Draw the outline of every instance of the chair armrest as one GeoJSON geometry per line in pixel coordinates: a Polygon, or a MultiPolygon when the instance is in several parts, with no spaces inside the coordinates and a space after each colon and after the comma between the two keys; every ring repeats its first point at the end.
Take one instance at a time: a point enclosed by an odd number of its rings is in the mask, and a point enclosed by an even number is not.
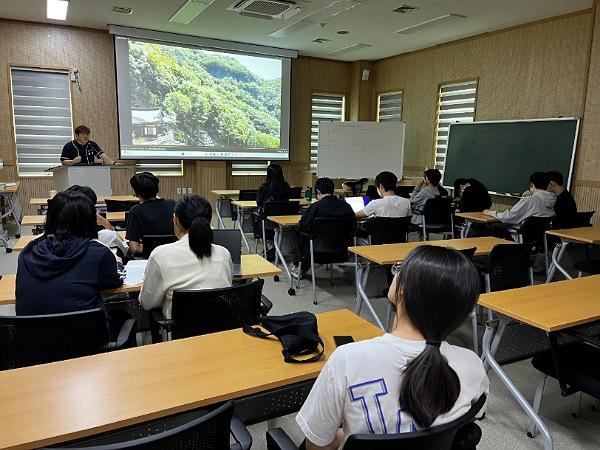
{"type": "Polygon", "coordinates": [[[174,323],[172,319],[166,319],[163,314],[162,310],[160,308],[156,308],[156,309],[149,310],[153,320],[162,328],[166,329],[167,331],[171,331],[174,323]]]}
{"type": "Polygon", "coordinates": [[[292,441],[289,437],[280,427],[274,429],[268,430],[266,434],[267,446],[267,450],[298,450],[298,448],[292,441]]]}
{"type": "Polygon", "coordinates": [[[252,437],[251,435],[241,420],[234,414],[231,419],[230,430],[231,434],[236,442],[235,444],[230,445],[230,450],[247,450],[251,448],[252,442],[252,437]]]}
{"type": "Polygon", "coordinates": [[[262,315],[267,315],[270,310],[272,309],[273,305],[271,301],[263,294],[261,294],[261,307],[260,307],[262,315]]]}
{"type": "Polygon", "coordinates": [[[123,348],[128,348],[135,347],[136,321],[135,319],[127,319],[122,325],[116,340],[115,342],[109,342],[106,347],[109,351],[122,349],[123,348]]]}
{"type": "Polygon", "coordinates": [[[314,233],[304,232],[300,232],[300,234],[301,236],[306,238],[310,240],[312,240],[314,237],[314,233]]]}

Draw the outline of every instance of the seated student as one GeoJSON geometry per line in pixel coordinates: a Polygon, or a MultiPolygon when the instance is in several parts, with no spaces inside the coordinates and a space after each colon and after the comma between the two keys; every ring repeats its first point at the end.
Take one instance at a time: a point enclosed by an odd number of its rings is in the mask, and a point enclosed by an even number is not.
{"type": "Polygon", "coordinates": [[[400,197],[395,194],[395,189],[397,181],[397,177],[391,172],[385,171],[378,174],[375,179],[375,184],[378,194],[382,197],[379,199],[371,200],[364,209],[356,213],[357,219],[364,219],[368,217],[388,217],[393,218],[410,216],[411,213],[410,202],[407,198],[400,197]]]}
{"type": "Polygon", "coordinates": [[[454,183],[454,195],[457,202],[457,210],[460,212],[481,212],[487,209],[491,208],[492,203],[491,198],[487,189],[481,182],[473,178],[467,179],[459,178],[454,183]]]}
{"type": "Polygon", "coordinates": [[[549,183],[549,178],[547,174],[543,172],[534,172],[530,178],[530,187],[529,191],[530,195],[522,197],[516,205],[505,211],[500,212],[487,209],[482,212],[500,220],[506,226],[519,227],[528,217],[550,217],[554,216],[554,205],[556,201],[556,196],[552,193],[546,190],[549,183]]]}
{"type": "Polygon", "coordinates": [[[266,181],[258,188],[256,203],[257,201],[257,206],[262,207],[267,201],[288,201],[290,194],[290,186],[285,180],[283,171],[280,165],[276,164],[270,164],[267,169],[266,181]]]}
{"type": "MultiPolygon", "coordinates": [[[[351,218],[355,219],[355,214],[350,205],[334,195],[334,182],[329,178],[323,177],[316,180],[314,187],[317,202],[313,203],[304,211],[297,228],[298,233],[313,233],[314,225],[315,218],[351,218]]],[[[298,245],[299,258],[297,258],[296,263],[301,262],[302,271],[299,275],[297,267],[292,267],[292,274],[294,277],[303,276],[310,268],[310,253],[309,242],[305,239],[299,238],[299,247],[298,245]]]]}
{"type": "Polygon", "coordinates": [[[159,189],[159,178],[148,172],[143,172],[135,175],[130,180],[130,184],[133,189],[136,196],[140,199],[141,203],[134,206],[129,210],[126,233],[130,251],[135,254],[139,254],[143,252],[143,235],[173,235],[173,226],[172,217],[175,204],[175,200],[159,198],[157,196],[159,189]]]}
{"type": "Polygon", "coordinates": [[[202,197],[193,195],[183,197],[176,205],[172,221],[178,241],[155,248],[150,255],[147,265],[139,300],[143,308],[148,310],[162,306],[163,314],[167,319],[171,318],[171,305],[174,289],[214,289],[232,286],[232,262],[230,253],[226,248],[213,244],[213,232],[210,225],[212,210],[210,203],[202,197]]]}
{"type": "Polygon", "coordinates": [[[410,200],[413,210],[411,222],[416,225],[422,224],[423,220],[422,211],[427,200],[438,197],[448,195],[446,189],[439,185],[442,177],[440,171],[436,169],[429,169],[425,171],[424,170],[423,179],[419,181],[413,190],[410,195],[410,200]]]}
{"type": "Polygon", "coordinates": [[[397,311],[392,332],[379,337],[338,347],[328,359],[296,419],[307,440],[306,450],[321,449],[337,449],[350,434],[380,434],[416,431],[448,423],[464,415],[483,393],[488,393],[489,381],[480,358],[470,350],[449,344],[446,340],[451,332],[462,324],[474,307],[479,294],[479,275],[472,263],[463,255],[455,250],[432,246],[421,246],[411,252],[399,269],[389,290],[389,298],[396,306],[397,311]]]}
{"type": "Polygon", "coordinates": [[[564,182],[563,175],[557,171],[551,171],[547,173],[549,181],[547,189],[550,192],[556,195],[556,200],[554,207],[555,216],[552,222],[552,228],[557,229],[575,227],[579,225],[577,222],[577,206],[575,201],[570,192],[564,188],[564,182]]]}
{"type": "MultiPolygon", "coordinates": [[[[99,214],[96,213],[97,226],[98,232],[98,241],[110,248],[118,248],[123,254],[123,256],[127,255],[128,249],[127,245],[116,232],[111,224],[103,217],[99,214]]],[[[97,202],[97,196],[93,190],[90,187],[86,186],[73,185],[66,190],[79,192],[87,196],[95,206],[97,202]]]]}
{"type": "Polygon", "coordinates": [[[117,262],[111,250],[97,241],[96,214],[95,207],[88,197],[79,192],[67,190],[59,193],[49,202],[44,233],[41,237],[31,242],[19,255],[16,283],[16,315],[34,315],[63,313],[105,307],[99,291],[120,286],[123,281],[117,270],[117,262]]]}

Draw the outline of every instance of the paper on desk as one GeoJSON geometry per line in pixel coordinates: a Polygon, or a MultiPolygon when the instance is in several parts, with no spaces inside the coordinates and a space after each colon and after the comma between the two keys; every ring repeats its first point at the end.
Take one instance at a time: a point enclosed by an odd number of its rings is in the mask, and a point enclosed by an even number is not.
{"type": "Polygon", "coordinates": [[[125,267],[126,273],[124,281],[124,284],[129,286],[139,284],[143,282],[146,267],[148,260],[130,260],[125,267]]]}

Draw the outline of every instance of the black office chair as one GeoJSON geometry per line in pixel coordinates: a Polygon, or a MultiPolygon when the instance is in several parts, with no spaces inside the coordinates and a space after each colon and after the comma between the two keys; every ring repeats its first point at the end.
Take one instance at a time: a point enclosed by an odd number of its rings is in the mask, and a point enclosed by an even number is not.
{"type": "Polygon", "coordinates": [[[106,207],[107,212],[128,212],[131,208],[140,203],[136,201],[126,201],[106,199],[105,201],[106,207]]]}
{"type": "Polygon", "coordinates": [[[266,242],[274,239],[274,231],[277,226],[278,225],[266,219],[269,216],[292,215],[296,215],[300,214],[300,210],[299,201],[270,201],[265,204],[263,210],[259,213],[257,213],[257,220],[261,225],[259,229],[255,231],[256,247],[256,252],[258,248],[258,241],[262,241],[263,247],[263,256],[267,258],[266,242]]]}
{"type": "MultiPolygon", "coordinates": [[[[313,233],[302,233],[303,238],[308,239],[310,251],[313,298],[313,304],[317,304],[315,269],[315,264],[328,264],[347,265],[349,258],[348,247],[355,244],[356,220],[353,216],[346,218],[317,218],[314,220],[313,233]]],[[[333,283],[333,271],[330,269],[330,282],[333,283]]],[[[298,269],[298,273],[302,273],[301,266],[301,262],[298,269]]]]}
{"type": "Polygon", "coordinates": [[[520,227],[510,230],[517,234],[519,244],[520,243],[529,242],[534,244],[532,250],[537,253],[541,253],[547,250],[545,247],[545,235],[550,226],[553,217],[533,217],[533,216],[526,219],[520,227]]]}
{"type": "MultiPolygon", "coordinates": [[[[343,450],[396,450],[400,449],[413,450],[470,450],[475,448],[481,439],[481,429],[474,422],[476,418],[486,401],[486,394],[482,395],[463,416],[449,423],[426,430],[394,434],[364,434],[350,435],[343,446],[343,450]]],[[[298,448],[280,427],[267,431],[267,450],[298,450],[298,448]]]]}
{"type": "Polygon", "coordinates": [[[411,221],[411,216],[406,217],[393,218],[385,217],[375,217],[366,221],[364,228],[368,235],[370,240],[370,245],[388,244],[395,243],[404,243],[408,242],[408,234],[411,221]]]}
{"type": "Polygon", "coordinates": [[[226,449],[235,450],[248,450],[252,444],[252,437],[241,421],[233,413],[233,403],[230,401],[209,412],[205,410],[197,410],[153,421],[123,429],[49,448],[58,449],[115,450],[127,449],[148,450],[177,450],[181,449],[198,450],[226,449]],[[230,444],[231,436],[235,442],[230,444]]]}
{"type": "Polygon", "coordinates": [[[353,196],[357,196],[361,194],[362,194],[364,186],[368,181],[368,179],[366,178],[361,178],[361,179],[345,181],[342,186],[345,186],[351,190],[353,196]]]}
{"type": "MultiPolygon", "coordinates": [[[[235,285],[231,287],[216,289],[194,290],[174,290],[172,304],[172,320],[165,320],[161,310],[152,310],[153,318],[157,324],[171,333],[173,339],[178,339],[229,330],[239,328],[250,319],[267,314],[272,307],[272,303],[262,295],[264,280],[260,278],[250,283],[235,285]]],[[[155,329],[153,336],[153,342],[158,341],[158,334],[155,329]]]]}
{"type": "Polygon", "coordinates": [[[289,198],[292,199],[298,199],[302,198],[302,187],[290,187],[289,194],[289,198]]]}
{"type": "Polygon", "coordinates": [[[47,363],[96,354],[107,351],[131,347],[135,347],[135,320],[129,319],[124,322],[115,341],[110,343],[106,316],[103,310],[97,308],[89,310],[58,314],[31,316],[0,316],[0,370],[11,369],[33,365],[47,363]]]}
{"type": "Polygon", "coordinates": [[[177,241],[177,237],[174,235],[145,235],[142,237],[143,249],[143,259],[148,259],[153,250],[157,247],[163,245],[172,243],[177,241]]]}
{"type": "MultiPolygon", "coordinates": [[[[577,329],[573,329],[551,334],[552,348],[533,357],[531,364],[543,374],[538,384],[533,404],[534,410],[538,413],[540,408],[545,384],[548,376],[558,380],[563,398],[577,393],[573,407],[572,417],[577,417],[582,393],[585,393],[596,399],[600,399],[600,341],[597,336],[591,336],[584,330],[588,327],[584,326],[577,329]],[[558,340],[558,336],[577,339],[579,341],[560,346],[558,340]]],[[[533,438],[538,431],[532,421],[528,428],[528,435],[533,438]]]]}
{"type": "Polygon", "coordinates": [[[429,233],[443,234],[444,238],[449,238],[453,237],[453,231],[454,227],[453,220],[452,199],[448,197],[435,197],[437,198],[428,199],[423,208],[422,214],[423,220],[421,226],[422,241],[427,241],[429,237],[429,233]]]}
{"type": "Polygon", "coordinates": [[[414,188],[414,186],[397,186],[395,189],[395,194],[399,196],[405,198],[410,198],[410,194],[414,188]]]}
{"type": "MultiPolygon", "coordinates": [[[[254,201],[257,199],[257,195],[258,191],[256,190],[241,189],[239,192],[238,200],[243,201],[254,201]]],[[[236,206],[230,204],[231,208],[231,217],[234,222],[238,220],[238,211],[236,206]]],[[[244,232],[252,232],[252,220],[244,220],[244,232]]],[[[242,209],[242,213],[245,214],[244,219],[252,217],[250,211],[244,212],[242,209]]]]}

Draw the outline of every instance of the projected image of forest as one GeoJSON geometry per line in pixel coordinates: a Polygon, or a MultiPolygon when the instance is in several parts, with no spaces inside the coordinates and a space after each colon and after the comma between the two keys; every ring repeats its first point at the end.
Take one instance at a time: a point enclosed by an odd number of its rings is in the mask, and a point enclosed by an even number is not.
{"type": "Polygon", "coordinates": [[[280,148],[281,84],[281,61],[269,58],[231,54],[135,41],[129,41],[129,63],[133,145],[188,146],[236,148],[280,148]]]}

